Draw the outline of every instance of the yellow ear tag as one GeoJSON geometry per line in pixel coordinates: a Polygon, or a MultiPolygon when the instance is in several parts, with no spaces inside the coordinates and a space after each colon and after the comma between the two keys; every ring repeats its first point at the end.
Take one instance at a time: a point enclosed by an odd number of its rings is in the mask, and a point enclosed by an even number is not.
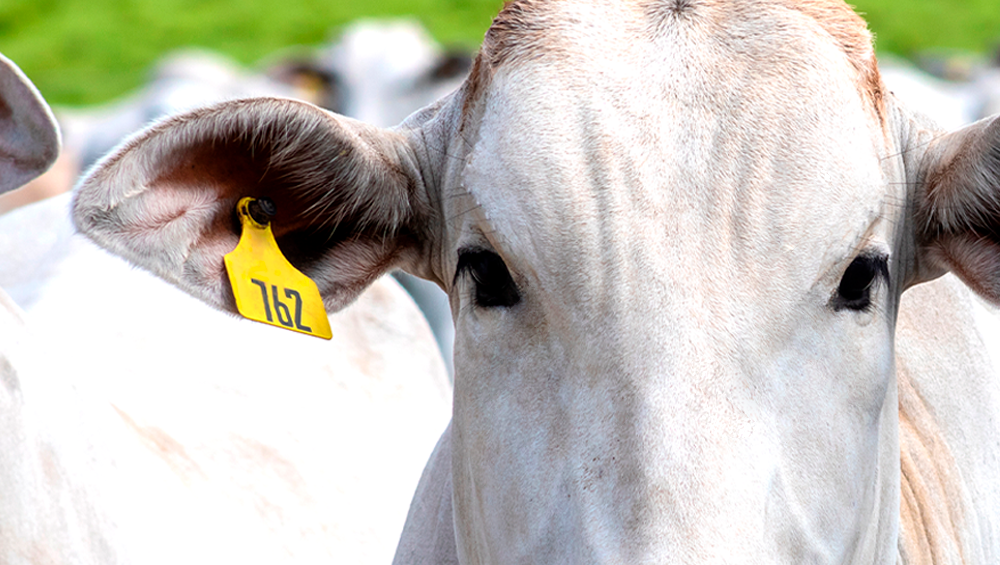
{"type": "Polygon", "coordinates": [[[238,202],[237,210],[242,226],[242,235],[237,247],[224,257],[226,267],[239,313],[246,318],[278,327],[323,338],[330,339],[332,334],[324,305],[316,284],[288,262],[281,252],[274,238],[269,222],[261,223],[251,215],[250,208],[252,203],[260,209],[272,204],[245,197],[238,202]]]}

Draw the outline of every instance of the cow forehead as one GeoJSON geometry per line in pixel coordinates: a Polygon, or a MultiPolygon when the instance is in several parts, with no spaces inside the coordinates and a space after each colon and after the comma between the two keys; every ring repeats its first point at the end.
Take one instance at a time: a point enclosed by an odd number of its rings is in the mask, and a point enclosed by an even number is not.
{"type": "Polygon", "coordinates": [[[876,218],[887,195],[878,153],[885,134],[870,99],[857,89],[858,71],[839,43],[799,13],[786,14],[786,24],[767,34],[751,34],[762,26],[745,20],[731,22],[725,29],[685,22],[673,32],[630,42],[614,35],[628,34],[627,23],[636,21],[634,13],[589,16],[577,11],[577,21],[587,21],[581,32],[561,36],[563,56],[526,58],[498,67],[479,103],[478,141],[466,172],[466,188],[473,193],[497,234],[512,238],[511,246],[538,254],[524,259],[530,264],[563,266],[567,245],[607,250],[609,243],[656,249],[713,261],[713,267],[760,264],[762,273],[775,257],[797,262],[784,270],[797,276],[818,272],[853,252],[876,218]]]}
{"type": "Polygon", "coordinates": [[[624,2],[607,2],[603,0],[586,0],[574,2],[537,0],[514,0],[507,3],[487,33],[470,75],[463,121],[474,120],[473,111],[481,91],[488,86],[497,70],[523,61],[545,57],[562,57],[575,51],[578,46],[562,41],[565,37],[600,29],[600,33],[590,35],[588,42],[614,53],[623,45],[652,40],[684,29],[720,32],[730,27],[731,39],[771,33],[796,18],[809,20],[815,32],[838,47],[856,71],[855,87],[868,101],[880,119],[884,118],[883,89],[876,62],[870,34],[864,21],[842,0],[752,0],[748,2],[729,2],[722,0],[635,0],[624,2]]]}

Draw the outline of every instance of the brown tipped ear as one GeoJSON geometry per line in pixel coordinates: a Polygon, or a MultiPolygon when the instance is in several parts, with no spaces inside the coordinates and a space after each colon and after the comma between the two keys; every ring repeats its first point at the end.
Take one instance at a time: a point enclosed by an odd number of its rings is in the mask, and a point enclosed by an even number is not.
{"type": "Polygon", "coordinates": [[[947,270],[951,270],[976,292],[993,303],[1000,305],[1000,117],[992,117],[938,138],[929,145],[921,161],[916,194],[917,202],[919,261],[927,272],[921,278],[925,280],[947,270]]]}
{"type": "Polygon", "coordinates": [[[252,99],[225,103],[169,119],[137,135],[96,166],[77,189],[73,213],[78,229],[102,246],[155,273],[197,297],[224,310],[236,312],[222,257],[237,245],[241,231],[234,207],[242,196],[272,198],[278,211],[270,222],[279,245],[291,263],[315,280],[329,309],[343,308],[377,277],[395,266],[420,261],[429,204],[412,148],[402,135],[361,124],[300,102],[278,99],[252,99]]]}
{"type": "Polygon", "coordinates": [[[58,155],[60,143],[57,126],[50,110],[34,86],[13,62],[0,55],[0,194],[17,188],[36,177],[50,167],[58,155]]]}

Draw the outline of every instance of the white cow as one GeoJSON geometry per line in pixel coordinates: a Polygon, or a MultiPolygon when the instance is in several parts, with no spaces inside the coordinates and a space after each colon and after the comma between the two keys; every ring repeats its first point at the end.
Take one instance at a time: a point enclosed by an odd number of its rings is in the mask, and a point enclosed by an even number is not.
{"type": "Polygon", "coordinates": [[[455,90],[467,76],[472,58],[465,52],[443,50],[418,22],[406,19],[398,20],[364,19],[347,26],[317,57],[316,74],[334,76],[338,92],[336,104],[326,106],[330,110],[376,125],[386,127],[397,124],[407,116],[455,90]]]}
{"type": "Polygon", "coordinates": [[[980,95],[981,99],[980,112],[980,117],[984,117],[993,114],[1000,113],[1000,59],[995,64],[995,65],[984,70],[975,77],[974,83],[974,87],[980,95]]]}
{"type": "MultiPolygon", "coordinates": [[[[109,538],[101,543],[122,563],[285,563],[347,560],[352,563],[389,562],[424,461],[450,415],[450,392],[445,371],[425,322],[404,291],[389,278],[378,281],[350,308],[330,317],[334,338],[330,342],[288,333],[212,311],[150,274],[137,270],[73,233],[67,214],[69,194],[18,209],[0,218],[0,283],[25,310],[20,334],[32,332],[36,356],[21,352],[18,367],[28,403],[54,454],[66,463],[57,478],[87,489],[90,513],[102,516],[101,523],[79,520],[109,538]]],[[[100,554],[72,557],[47,544],[53,537],[46,532],[37,542],[70,563],[108,562],[100,554]]],[[[0,510],[0,532],[22,522],[25,512],[0,510]]],[[[63,497],[42,524],[53,528],[70,502],[63,497]]],[[[75,529],[65,536],[76,543],[88,541],[75,529]]],[[[25,505],[40,496],[24,495],[25,505]]]]}
{"type": "Polygon", "coordinates": [[[996,315],[947,271],[995,305],[1000,296],[1000,119],[987,120],[950,134],[913,113],[883,87],[865,23],[839,0],[670,0],[545,2],[513,0],[494,21],[468,80],[459,91],[387,131],[298,103],[267,99],[219,105],[160,123],[116,150],[83,182],[75,200],[74,220],[91,238],[217,308],[233,311],[221,257],[237,244],[232,209],[243,196],[269,196],[276,204],[275,233],[294,261],[316,280],[331,310],[347,306],[377,275],[397,265],[446,289],[456,323],[454,414],[422,479],[397,555],[398,563],[997,563],[1000,559],[1000,383],[989,342],[996,315]]]}
{"type": "MultiPolygon", "coordinates": [[[[0,308],[0,563],[286,563],[319,562],[380,563],[389,562],[424,461],[450,415],[450,392],[446,374],[424,320],[401,288],[389,279],[378,281],[350,308],[330,317],[334,338],[329,342],[284,332],[208,310],[178,290],[112,256],[75,234],[68,216],[69,194],[25,207],[0,217],[0,287],[0,308]]],[[[55,126],[25,113],[22,102],[3,98],[19,119],[0,130],[3,151],[0,163],[4,190],[22,181],[55,158],[55,126]]],[[[0,67],[0,93],[12,88],[11,68],[0,67]]]]}
{"type": "Polygon", "coordinates": [[[969,83],[947,81],[930,75],[911,63],[892,57],[882,57],[880,61],[880,71],[887,88],[898,98],[906,103],[908,107],[925,114],[943,127],[950,129],[957,129],[978,119],[982,103],[979,90],[969,83]]]}
{"type": "MultiPolygon", "coordinates": [[[[73,476],[64,475],[61,459],[41,432],[39,423],[25,401],[35,352],[28,338],[20,309],[0,289],[0,563],[32,563],[45,562],[57,557],[78,555],[88,551],[101,552],[101,516],[89,507],[88,492],[73,476]]],[[[59,135],[51,112],[33,85],[8,58],[0,56],[0,194],[14,190],[44,172],[55,160],[59,151],[59,135]]]]}

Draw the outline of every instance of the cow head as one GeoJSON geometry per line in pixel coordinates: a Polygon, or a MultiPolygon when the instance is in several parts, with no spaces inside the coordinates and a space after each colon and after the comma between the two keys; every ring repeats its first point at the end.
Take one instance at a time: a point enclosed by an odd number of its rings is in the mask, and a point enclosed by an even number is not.
{"type": "Polygon", "coordinates": [[[75,221],[90,237],[221,309],[234,310],[221,259],[239,239],[234,207],[241,196],[269,196],[277,203],[274,231],[293,263],[317,280],[330,309],[342,307],[376,277],[397,266],[437,283],[449,293],[457,330],[452,469],[458,553],[464,562],[838,562],[894,554],[900,500],[893,334],[899,296],[907,287],[951,270],[994,303],[998,300],[1000,126],[990,120],[947,136],[913,116],[882,88],[865,24],[839,1],[649,2],[538,2],[512,1],[493,24],[468,81],[459,91],[392,130],[377,129],[291,101],[269,99],[228,103],[161,122],[123,145],[84,181],[75,204],[75,221]]]}

